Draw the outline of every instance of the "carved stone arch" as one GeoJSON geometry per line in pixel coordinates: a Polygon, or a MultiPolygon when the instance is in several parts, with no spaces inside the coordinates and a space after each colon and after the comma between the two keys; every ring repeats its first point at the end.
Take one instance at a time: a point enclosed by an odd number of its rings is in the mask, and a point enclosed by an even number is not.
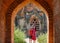
{"type": "MultiPolygon", "coordinates": [[[[16,0],[12,3],[11,4],[8,9],[6,13],[6,26],[5,39],[5,43],[14,43],[14,40],[11,38],[13,38],[13,34],[11,34],[15,31],[12,31],[12,29],[14,26],[12,25],[12,21],[11,18],[12,20],[14,16],[14,14],[12,18],[12,14],[14,10],[17,6],[23,2],[25,1],[23,0],[16,0]]],[[[49,43],[53,43],[53,15],[52,11],[47,2],[43,0],[44,1],[40,0],[36,0],[36,2],[39,2],[37,3],[42,4],[40,5],[44,7],[43,8],[47,11],[49,15],[48,14],[49,18],[49,43]],[[45,4],[43,4],[43,3],[44,3],[45,4]]]]}

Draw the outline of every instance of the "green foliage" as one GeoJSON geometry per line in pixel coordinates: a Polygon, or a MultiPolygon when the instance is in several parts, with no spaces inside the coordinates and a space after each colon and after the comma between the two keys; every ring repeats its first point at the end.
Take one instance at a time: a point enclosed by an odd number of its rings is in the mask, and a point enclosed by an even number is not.
{"type": "Polygon", "coordinates": [[[41,34],[38,38],[38,42],[41,43],[47,43],[47,34],[41,34]]]}
{"type": "Polygon", "coordinates": [[[16,29],[14,31],[14,43],[27,43],[23,40],[25,39],[25,35],[24,32],[20,31],[22,30],[16,29]]]}

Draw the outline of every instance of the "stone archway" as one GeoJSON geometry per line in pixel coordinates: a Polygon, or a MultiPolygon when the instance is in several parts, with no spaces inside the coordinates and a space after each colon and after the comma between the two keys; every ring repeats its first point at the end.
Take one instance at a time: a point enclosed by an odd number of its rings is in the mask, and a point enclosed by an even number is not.
{"type": "MultiPolygon", "coordinates": [[[[12,31],[13,29],[12,28],[14,28],[14,26],[12,25],[13,24],[12,19],[14,19],[14,14],[12,18],[12,13],[14,10],[23,1],[20,1],[18,0],[18,1],[15,1],[10,6],[8,9],[7,13],[6,13],[6,35],[8,34],[8,36],[5,37],[5,43],[13,43],[13,39],[12,38],[13,38],[13,34],[12,34],[14,31],[12,31]],[[17,3],[15,4],[15,3],[17,3]],[[9,22],[9,23],[8,22],[9,22]],[[8,26],[8,27],[7,27],[8,26]]],[[[37,1],[39,4],[41,4],[46,10],[48,12],[49,15],[48,16],[49,16],[49,43],[53,43],[53,36],[52,35],[53,35],[53,25],[52,24],[53,24],[52,19],[53,19],[53,13],[52,13],[52,10],[50,8],[48,4],[48,3],[45,2],[45,1],[39,1],[39,2],[37,1]],[[48,5],[47,7],[43,3],[44,2],[45,4],[48,5]],[[42,2],[40,3],[40,2],[42,2]],[[51,32],[52,31],[52,32],[51,32]]]]}

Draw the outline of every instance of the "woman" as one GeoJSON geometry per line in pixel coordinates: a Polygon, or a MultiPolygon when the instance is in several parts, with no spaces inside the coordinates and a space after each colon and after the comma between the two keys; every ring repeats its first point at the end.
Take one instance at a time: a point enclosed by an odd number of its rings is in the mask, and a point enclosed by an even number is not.
{"type": "Polygon", "coordinates": [[[32,43],[32,41],[33,39],[33,43],[34,43],[35,43],[36,39],[36,29],[34,25],[32,25],[32,26],[29,30],[29,43],[32,43]]]}

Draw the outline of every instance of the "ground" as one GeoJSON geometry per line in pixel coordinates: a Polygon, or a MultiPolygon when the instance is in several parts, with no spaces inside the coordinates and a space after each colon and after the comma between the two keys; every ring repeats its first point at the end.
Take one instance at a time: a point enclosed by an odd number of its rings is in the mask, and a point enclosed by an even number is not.
{"type": "MultiPolygon", "coordinates": [[[[25,39],[26,43],[29,43],[29,38],[27,38],[25,39]]],[[[37,39],[36,42],[37,43],[38,43],[37,39]]],[[[33,41],[32,40],[32,42],[33,42],[33,41]]]]}

